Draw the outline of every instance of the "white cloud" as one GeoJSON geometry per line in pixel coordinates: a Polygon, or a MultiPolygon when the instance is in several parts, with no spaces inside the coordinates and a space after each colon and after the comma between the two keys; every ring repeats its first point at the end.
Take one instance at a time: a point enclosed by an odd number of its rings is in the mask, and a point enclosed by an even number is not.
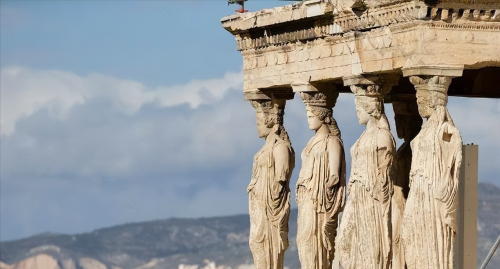
{"type": "Polygon", "coordinates": [[[253,108],[241,97],[242,73],[227,73],[223,78],[192,82],[184,85],[151,89],[138,82],[123,80],[97,74],[81,77],[65,71],[35,70],[11,67],[2,70],[2,94],[1,185],[1,238],[5,240],[45,231],[74,233],[114,224],[174,216],[195,217],[243,212],[246,207],[245,189],[251,168],[252,157],[262,141],[255,134],[253,108]],[[215,203],[212,212],[196,205],[209,195],[215,203]],[[223,198],[229,195],[241,198],[230,203],[223,198]]]}
{"type": "Polygon", "coordinates": [[[68,110],[75,105],[84,103],[83,88],[79,77],[71,73],[56,71],[36,72],[18,67],[10,67],[1,70],[0,77],[1,102],[0,107],[1,118],[0,123],[1,134],[12,134],[15,129],[15,125],[18,120],[29,117],[38,110],[46,108],[50,111],[52,116],[58,118],[64,118],[68,110]]]}
{"type": "Polygon", "coordinates": [[[220,100],[227,90],[242,87],[242,72],[229,72],[223,78],[201,81],[195,80],[187,84],[168,87],[148,88],[137,81],[119,79],[98,74],[91,74],[85,78],[69,72],[56,70],[36,70],[20,67],[6,67],[1,70],[0,80],[1,96],[1,135],[9,135],[15,132],[16,122],[29,117],[38,111],[48,109],[52,118],[65,119],[69,110],[74,107],[85,103],[92,99],[103,98],[110,100],[114,107],[123,113],[134,114],[145,104],[155,103],[163,107],[168,107],[186,103],[195,108],[200,105],[220,100]]]}

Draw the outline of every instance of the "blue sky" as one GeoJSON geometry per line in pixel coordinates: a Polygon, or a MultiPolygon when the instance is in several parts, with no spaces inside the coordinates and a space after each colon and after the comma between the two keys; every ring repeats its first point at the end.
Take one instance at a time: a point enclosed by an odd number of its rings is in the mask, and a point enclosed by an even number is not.
{"type": "MultiPolygon", "coordinates": [[[[227,6],[226,1],[0,1],[1,137],[0,241],[11,240],[43,232],[78,233],[112,225],[170,217],[201,217],[247,213],[246,186],[249,182],[253,156],[264,143],[257,136],[253,109],[242,97],[242,58],[236,50],[233,37],[221,27],[220,18],[233,13],[236,6],[227,6]]],[[[497,154],[500,150],[499,100],[450,98],[450,110],[465,142],[480,144],[480,180],[500,184],[497,154]]],[[[307,128],[305,112],[302,102],[296,98],[287,104],[285,123],[298,156],[313,133],[307,128]]],[[[357,123],[352,94],[342,94],[334,111],[342,132],[347,152],[364,128],[357,123]]],[[[247,9],[254,10],[287,4],[281,1],[252,1],[247,2],[247,9]]],[[[293,189],[300,166],[300,157],[290,184],[293,189]]],[[[394,130],[392,108],[388,104],[386,110],[394,130]]]]}
{"type": "MultiPolygon", "coordinates": [[[[241,60],[235,48],[232,36],[221,29],[220,18],[231,13],[235,6],[228,7],[225,1],[2,1],[2,17],[9,21],[2,29],[2,65],[11,64],[47,69],[61,69],[83,75],[94,72],[141,81],[150,86],[189,82],[192,78],[205,79],[223,75],[226,71],[240,68],[241,60]]],[[[270,6],[278,1],[256,1],[252,6],[259,7],[270,6]]]]}

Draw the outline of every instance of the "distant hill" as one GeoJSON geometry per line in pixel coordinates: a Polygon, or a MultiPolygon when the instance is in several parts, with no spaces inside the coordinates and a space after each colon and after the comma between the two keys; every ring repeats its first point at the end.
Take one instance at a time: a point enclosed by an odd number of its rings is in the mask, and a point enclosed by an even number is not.
{"type": "MultiPolygon", "coordinates": [[[[248,215],[235,215],[237,216],[191,219],[171,219],[121,225],[97,230],[88,233],[69,235],[46,233],[19,240],[2,242],[0,246],[0,269],[34,269],[36,265],[43,263],[44,268],[73,269],[192,269],[200,268],[216,269],[242,269],[251,268],[252,258],[248,245],[249,224],[248,215]]],[[[482,263],[493,243],[500,233],[500,189],[494,185],[486,183],[479,183],[478,266],[482,263]]],[[[290,219],[290,247],[286,254],[285,265],[290,268],[300,268],[295,242],[297,210],[293,210],[290,219]]],[[[488,268],[500,268],[500,253],[496,253],[488,268]]]]}
{"type": "MultiPolygon", "coordinates": [[[[479,267],[492,247],[495,241],[500,234],[500,189],[495,185],[488,183],[479,183],[478,188],[478,231],[478,259],[477,263],[479,267]]],[[[500,268],[500,247],[494,255],[487,268],[490,269],[500,268]]]]}

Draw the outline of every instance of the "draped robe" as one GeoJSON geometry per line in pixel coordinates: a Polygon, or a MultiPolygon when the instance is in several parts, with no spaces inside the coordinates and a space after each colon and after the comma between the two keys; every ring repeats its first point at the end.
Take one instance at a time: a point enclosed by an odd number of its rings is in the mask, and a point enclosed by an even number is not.
{"type": "Polygon", "coordinates": [[[337,230],[338,216],[339,212],[343,210],[345,193],[345,159],[342,142],[339,137],[329,134],[316,134],[309,142],[302,152],[302,164],[297,185],[298,223],[297,245],[302,269],[331,269],[334,256],[335,238],[337,230]],[[339,171],[333,176],[330,167],[330,151],[332,146],[337,146],[341,151],[339,161],[339,171]]]}
{"type": "Polygon", "coordinates": [[[390,211],[392,188],[391,176],[393,159],[395,154],[395,142],[389,130],[387,119],[383,116],[377,126],[373,128],[367,128],[351,149],[352,160],[347,202],[339,229],[338,242],[339,257],[340,263],[344,269],[386,269],[390,267],[391,237],[391,220],[390,211]],[[378,139],[381,135],[392,140],[392,147],[378,147],[378,139]]]}
{"type": "Polygon", "coordinates": [[[395,172],[393,188],[393,194],[391,204],[392,234],[392,269],[405,269],[404,251],[402,249],[401,236],[400,236],[405,205],[406,203],[406,199],[409,189],[409,176],[411,165],[411,161],[412,155],[410,141],[405,141],[397,151],[397,157],[395,163],[395,172]]]}
{"type": "Polygon", "coordinates": [[[454,125],[446,107],[438,107],[428,120],[423,126],[421,131],[411,143],[413,157],[410,174],[410,189],[404,214],[402,232],[401,236],[408,269],[453,269],[453,244],[457,226],[456,220],[458,181],[462,157],[462,141],[458,130],[454,125]]]}
{"type": "Polygon", "coordinates": [[[288,240],[288,223],[290,212],[290,193],[289,182],[294,166],[294,152],[289,141],[285,141],[272,132],[266,139],[266,143],[254,157],[252,179],[247,189],[249,194],[249,202],[250,228],[249,243],[254,259],[254,264],[256,269],[283,269],[283,264],[284,254],[289,245],[288,240]],[[278,151],[280,155],[285,151],[288,155],[283,158],[275,158],[278,151]]]}

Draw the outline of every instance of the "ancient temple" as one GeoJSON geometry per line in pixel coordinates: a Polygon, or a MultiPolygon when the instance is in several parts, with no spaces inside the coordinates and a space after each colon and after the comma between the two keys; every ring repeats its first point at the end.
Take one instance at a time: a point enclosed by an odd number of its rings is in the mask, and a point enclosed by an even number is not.
{"type": "MultiPolygon", "coordinates": [[[[314,253],[302,252],[301,263],[313,265],[302,268],[327,268],[331,261],[330,248],[336,247],[343,268],[434,268],[451,269],[457,266],[454,257],[455,236],[460,228],[457,222],[457,213],[462,152],[462,139],[446,107],[448,96],[500,98],[500,0],[441,0],[429,1],[407,0],[309,0],[275,8],[237,14],[222,18],[222,26],[235,37],[237,50],[243,55],[244,81],[244,98],[255,103],[283,104],[301,92],[307,107],[320,108],[306,111],[311,117],[310,126],[317,122],[317,141],[326,141],[335,135],[325,127],[331,120],[320,112],[328,113],[339,94],[354,93],[360,123],[367,125],[366,130],[350,151],[353,157],[346,203],[339,201],[329,219],[322,222],[304,221],[302,229],[299,217],[299,227],[303,234],[309,234],[303,229],[318,229],[314,223],[336,223],[338,212],[345,211],[338,229],[330,228],[320,233],[310,231],[311,238],[302,242],[317,242],[314,253]],[[382,108],[384,102],[394,104],[398,134],[406,142],[398,149],[394,148],[393,138],[385,129],[386,120],[382,108]],[[428,119],[422,126],[422,118],[428,119]]],[[[338,191],[343,190],[341,170],[342,159],[319,168],[303,160],[302,167],[313,167],[303,173],[309,176],[301,179],[301,198],[314,186],[325,197],[338,197],[338,191]],[[336,181],[324,176],[328,170],[337,177],[336,181]]],[[[318,198],[314,195],[312,203],[304,202],[302,216],[324,217],[318,198]]],[[[301,154],[307,161],[326,157],[309,155],[312,145],[301,154]]],[[[343,155],[343,149],[329,151],[327,142],[323,142],[332,156],[343,155]]]]}

